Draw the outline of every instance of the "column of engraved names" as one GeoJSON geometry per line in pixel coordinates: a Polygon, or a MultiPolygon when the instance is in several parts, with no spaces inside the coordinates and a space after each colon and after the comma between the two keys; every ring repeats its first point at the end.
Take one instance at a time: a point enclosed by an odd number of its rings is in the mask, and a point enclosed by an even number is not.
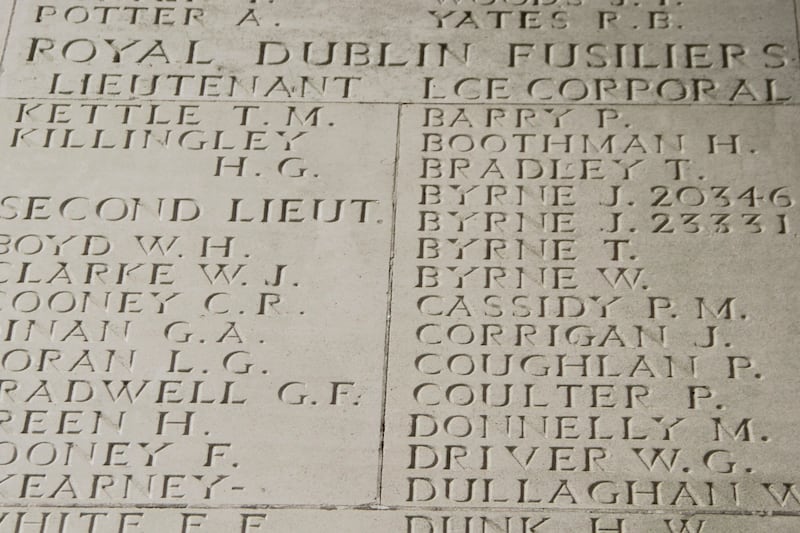
{"type": "MultiPolygon", "coordinates": [[[[467,506],[692,510],[751,510],[791,508],[797,504],[792,478],[761,455],[783,453],[772,442],[789,438],[778,415],[761,414],[736,391],[775,391],[771,401],[782,403],[794,378],[773,376],[767,389],[764,367],[777,359],[751,340],[765,336],[755,308],[776,325],[782,320],[753,286],[768,282],[774,265],[747,282],[740,277],[752,264],[783,253],[793,237],[790,217],[795,204],[786,173],[755,145],[765,124],[741,130],[748,120],[720,129],[700,126],[718,109],[686,113],[650,108],[447,106],[406,106],[403,114],[398,205],[398,219],[414,221],[398,232],[396,275],[391,344],[413,342],[417,350],[398,350],[390,364],[390,406],[403,406],[405,418],[387,426],[397,440],[386,455],[406,473],[388,477],[387,497],[417,505],[467,506]],[[748,244],[745,262],[724,261],[735,241],[748,244]],[[724,264],[726,282],[715,276],[724,264]]],[[[622,516],[584,519],[587,530],[626,526],[622,516]]],[[[440,519],[423,516],[411,520],[421,530],[440,519]]],[[[681,527],[677,514],[664,520],[664,528],[681,527]]],[[[521,516],[530,526],[543,516],[521,516]]],[[[786,349],[769,338],[771,350],[786,349]]]]}
{"type": "Polygon", "coordinates": [[[5,101],[2,112],[9,126],[3,133],[5,191],[0,200],[2,271],[2,438],[0,453],[5,475],[0,490],[7,501],[68,502],[220,502],[244,499],[250,502],[359,503],[373,499],[379,429],[380,392],[365,385],[381,378],[391,203],[393,130],[365,139],[362,134],[375,120],[394,122],[395,106],[370,106],[353,115],[347,107],[268,104],[69,102],[5,101]],[[344,447],[344,434],[360,434],[359,445],[344,447]],[[348,493],[338,490],[340,477],[352,476],[348,493]]]}
{"type": "MultiPolygon", "coordinates": [[[[784,402],[790,374],[776,378],[764,389],[759,346],[733,337],[746,327],[748,340],[765,335],[753,325],[758,309],[774,323],[782,313],[765,307],[764,295],[754,287],[780,277],[780,270],[761,269],[756,281],[745,282],[736,270],[781,252],[747,252],[743,262],[724,261],[733,240],[790,243],[790,212],[795,204],[784,175],[768,170],[741,173],[749,165],[771,166],[779,147],[760,157],[758,147],[742,145],[741,127],[719,128],[713,110],[675,112],[679,108],[573,107],[570,102],[694,103],[719,101],[747,103],[791,101],[791,90],[777,78],[794,75],[796,55],[787,32],[753,36],[746,43],[700,32],[702,18],[715,7],[666,2],[659,5],[619,3],[596,12],[561,3],[536,12],[538,41],[532,39],[525,6],[494,13],[494,6],[452,6],[434,13],[438,26],[456,35],[507,42],[506,65],[512,76],[487,75],[483,61],[475,63],[475,76],[458,78],[455,72],[425,79],[426,106],[404,108],[397,219],[414,221],[413,227],[398,225],[389,381],[389,410],[399,409],[407,419],[387,419],[387,461],[406,474],[388,477],[384,500],[422,506],[588,508],[666,511],[791,508],[797,501],[791,475],[759,458],[768,445],[772,455],[790,445],[777,415],[754,416],[755,406],[739,402],[738,390],[774,391],[773,401],[784,402]],[[686,173],[692,165],[727,169],[713,186],[698,187],[712,172],[686,173]],[[561,104],[520,108],[503,104],[508,100],[561,104]],[[669,180],[693,181],[673,188],[669,180]],[[493,104],[459,106],[454,101],[493,104]]],[[[424,514],[407,517],[410,530],[425,531],[486,523],[487,517],[424,514]]],[[[631,529],[630,516],[575,518],[590,531],[631,529]]],[[[525,514],[513,517],[494,515],[500,523],[523,530],[547,523],[549,516],[525,514]]],[[[676,513],[657,523],[663,530],[703,527],[676,513]]],[[[761,124],[748,112],[751,143],[774,118],[770,112],[761,124]]],[[[773,5],[786,14],[791,5],[773,5]]]]}

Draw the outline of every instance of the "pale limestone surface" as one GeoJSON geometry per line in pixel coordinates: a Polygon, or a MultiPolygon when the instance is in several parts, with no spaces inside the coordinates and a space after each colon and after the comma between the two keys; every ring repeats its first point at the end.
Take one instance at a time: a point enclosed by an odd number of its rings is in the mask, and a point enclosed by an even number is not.
{"type": "Polygon", "coordinates": [[[509,533],[792,532],[800,530],[797,450],[798,227],[798,33],[796,4],[788,0],[520,0],[298,1],[280,0],[5,0],[0,6],[4,46],[0,68],[0,441],[0,532],[306,532],[509,533]]]}

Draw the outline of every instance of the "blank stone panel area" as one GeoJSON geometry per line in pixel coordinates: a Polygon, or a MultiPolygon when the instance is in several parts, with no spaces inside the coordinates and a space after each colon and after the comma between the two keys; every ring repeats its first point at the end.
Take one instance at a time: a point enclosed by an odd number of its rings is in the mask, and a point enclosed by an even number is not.
{"type": "Polygon", "coordinates": [[[0,497],[5,503],[181,504],[225,503],[362,504],[375,499],[377,471],[385,321],[396,106],[237,105],[233,104],[8,102],[3,103],[0,212],[0,333],[2,337],[0,413],[4,432],[0,452],[4,476],[0,497]]]}
{"type": "Polygon", "coordinates": [[[699,513],[797,513],[796,427],[800,421],[793,407],[799,369],[791,339],[797,335],[797,152],[790,147],[800,119],[795,108],[699,108],[454,106],[404,106],[398,179],[398,219],[408,221],[397,231],[383,496],[386,503],[431,506],[699,513]]]}

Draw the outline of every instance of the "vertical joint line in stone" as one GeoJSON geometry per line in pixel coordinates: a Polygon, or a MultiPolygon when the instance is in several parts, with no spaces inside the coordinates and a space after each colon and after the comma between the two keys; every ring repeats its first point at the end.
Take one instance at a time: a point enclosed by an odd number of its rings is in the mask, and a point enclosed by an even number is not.
{"type": "Polygon", "coordinates": [[[14,17],[15,12],[17,5],[17,0],[12,0],[12,4],[10,10],[8,23],[6,29],[6,33],[3,39],[2,47],[2,51],[0,53],[0,76],[2,76],[4,72],[2,68],[8,47],[10,36],[12,29],[12,24],[14,17]]]}
{"type": "Polygon", "coordinates": [[[797,45],[797,52],[798,54],[797,59],[798,63],[798,67],[800,67],[800,8],[798,8],[798,0],[793,0],[793,8],[794,14],[795,26],[797,45]]]}
{"type": "Polygon", "coordinates": [[[386,417],[386,412],[388,389],[388,377],[390,346],[392,305],[393,294],[394,266],[396,242],[397,209],[399,158],[400,160],[400,131],[402,110],[403,104],[398,104],[396,118],[395,147],[392,182],[392,214],[390,230],[390,246],[388,276],[386,322],[384,345],[384,356],[381,392],[382,396],[381,405],[380,440],[377,482],[377,504],[382,504],[382,498],[386,417]]]}

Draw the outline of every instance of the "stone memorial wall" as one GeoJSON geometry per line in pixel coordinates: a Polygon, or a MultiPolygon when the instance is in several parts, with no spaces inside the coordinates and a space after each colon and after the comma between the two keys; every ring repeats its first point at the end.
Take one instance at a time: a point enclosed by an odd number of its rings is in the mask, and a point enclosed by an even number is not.
{"type": "Polygon", "coordinates": [[[797,351],[800,280],[800,140],[800,39],[797,4],[788,0],[1,0],[0,25],[0,533],[369,533],[792,533],[800,531],[800,356],[797,351]]]}

